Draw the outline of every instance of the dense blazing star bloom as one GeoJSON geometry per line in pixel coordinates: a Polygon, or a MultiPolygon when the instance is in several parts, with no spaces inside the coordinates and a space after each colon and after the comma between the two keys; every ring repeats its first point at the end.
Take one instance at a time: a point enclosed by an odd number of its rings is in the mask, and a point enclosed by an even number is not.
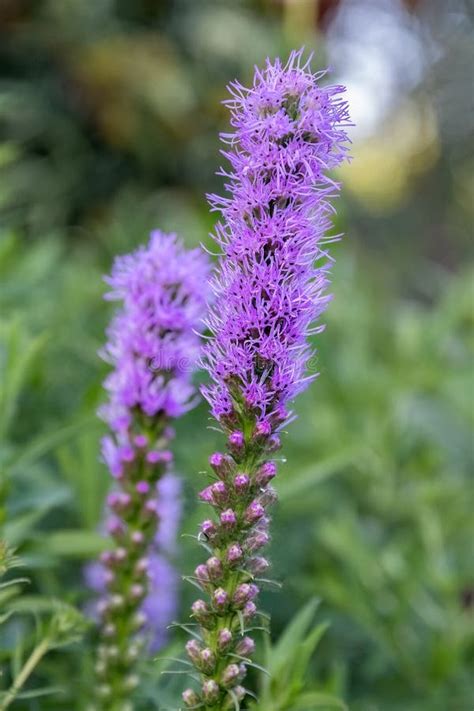
{"type": "Polygon", "coordinates": [[[322,329],[317,323],[330,298],[326,290],[331,259],[328,254],[326,232],[331,226],[331,198],[336,196],[340,187],[327,173],[346,157],[348,109],[341,97],[344,87],[320,85],[324,72],[314,75],[300,52],[292,53],[287,64],[268,61],[263,71],[257,70],[250,90],[237,83],[230,84],[231,133],[222,135],[231,169],[225,173],[227,197],[209,196],[211,207],[222,215],[214,236],[222,252],[212,284],[215,296],[208,323],[212,336],[205,348],[204,363],[212,382],[202,390],[227,438],[228,453],[214,453],[209,460],[216,480],[199,494],[215,511],[202,525],[201,535],[212,549],[212,556],[195,570],[195,577],[207,597],[194,603],[192,614],[201,627],[201,641],[194,639],[187,644],[188,655],[201,674],[201,690],[186,689],[182,698],[188,707],[223,709],[237,708],[247,692],[242,684],[254,643],[241,627],[250,625],[257,612],[258,580],[270,563],[259,553],[269,540],[268,509],[277,496],[270,484],[277,470],[272,454],[280,447],[279,431],[291,417],[291,401],[316,377],[307,368],[312,351],[307,338],[322,329]]]}
{"type": "Polygon", "coordinates": [[[106,528],[116,545],[101,555],[99,570],[95,570],[97,589],[104,593],[98,605],[101,627],[101,639],[96,667],[101,710],[126,708],[130,694],[139,681],[133,669],[146,640],[155,649],[164,639],[164,627],[174,611],[176,578],[167,558],[172,551],[179,514],[178,480],[169,474],[173,457],[168,445],[174,433],[169,424],[196,404],[196,393],[192,380],[199,354],[199,334],[206,302],[207,259],[199,250],[185,251],[176,236],[154,231],[148,245],[115,260],[111,276],[106,279],[111,288],[107,298],[120,301],[120,306],[107,332],[108,341],[102,354],[113,368],[104,385],[110,397],[100,412],[112,431],[103,441],[103,457],[115,479],[115,485],[107,500],[109,512],[106,528]]]}

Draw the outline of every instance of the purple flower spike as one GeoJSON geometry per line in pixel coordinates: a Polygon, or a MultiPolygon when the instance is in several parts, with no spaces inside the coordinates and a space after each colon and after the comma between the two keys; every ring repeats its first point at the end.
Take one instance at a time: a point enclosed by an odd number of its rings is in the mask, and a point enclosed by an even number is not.
{"type": "Polygon", "coordinates": [[[106,298],[121,302],[107,331],[108,341],[101,355],[113,367],[104,384],[109,399],[99,412],[111,430],[102,443],[103,458],[117,482],[116,489],[108,495],[108,507],[113,511],[106,527],[117,543],[113,551],[101,556],[99,567],[103,575],[94,578],[94,589],[104,594],[101,632],[109,651],[97,660],[98,683],[101,689],[108,689],[107,708],[125,708],[135,683],[139,652],[143,645],[154,651],[165,643],[167,626],[176,614],[178,577],[169,560],[174,551],[177,527],[181,509],[179,480],[168,471],[174,456],[167,446],[175,433],[170,424],[173,419],[182,415],[197,403],[197,394],[192,380],[200,352],[200,334],[207,295],[205,286],[209,270],[207,258],[199,250],[185,251],[176,236],[154,231],[149,244],[115,260],[111,276],[105,278],[111,289],[106,298]]]}
{"type": "Polygon", "coordinates": [[[228,455],[212,455],[210,463],[219,480],[205,490],[204,500],[214,508],[214,523],[210,520],[200,529],[223,566],[219,580],[205,586],[211,599],[201,623],[201,637],[216,656],[218,672],[196,665],[204,685],[213,680],[212,703],[200,692],[195,707],[236,708],[247,694],[241,684],[246,672],[245,660],[253,653],[254,642],[242,633],[242,623],[249,624],[258,613],[256,602],[258,586],[250,582],[270,565],[265,557],[254,555],[269,542],[269,508],[277,497],[270,484],[278,471],[272,457],[281,446],[280,433],[293,416],[290,403],[317,375],[308,369],[314,353],[307,338],[323,330],[318,322],[331,299],[327,292],[331,262],[326,234],[331,227],[332,201],[341,187],[328,173],[347,157],[348,106],[341,96],[345,88],[320,84],[325,72],[313,74],[301,51],[292,52],[286,65],[277,59],[256,70],[253,84],[249,89],[234,81],[229,87],[231,97],[225,102],[230,110],[231,132],[221,135],[228,167],[219,171],[225,178],[226,196],[209,195],[211,209],[220,214],[214,236],[221,253],[211,284],[215,298],[206,323],[211,334],[204,348],[203,363],[211,379],[202,391],[227,440],[228,455]],[[222,628],[222,615],[232,637],[223,644],[214,630],[222,628]],[[246,658],[239,664],[234,663],[238,656],[246,658]]]}

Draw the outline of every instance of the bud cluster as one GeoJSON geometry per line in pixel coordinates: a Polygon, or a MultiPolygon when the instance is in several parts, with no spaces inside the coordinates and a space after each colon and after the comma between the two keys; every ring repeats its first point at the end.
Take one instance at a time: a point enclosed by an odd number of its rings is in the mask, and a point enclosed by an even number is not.
{"type": "Polygon", "coordinates": [[[143,608],[150,586],[150,562],[149,555],[157,535],[160,508],[157,496],[157,487],[172,459],[172,454],[166,447],[168,443],[166,430],[153,438],[149,435],[140,434],[132,437],[117,480],[117,488],[108,495],[107,504],[109,512],[106,528],[115,545],[101,554],[100,561],[103,573],[104,593],[97,606],[101,629],[101,642],[99,646],[96,664],[96,673],[98,680],[97,696],[101,699],[101,708],[112,708],[116,699],[126,698],[139,682],[134,670],[141,651],[148,638],[147,616],[143,608]]]}
{"type": "Polygon", "coordinates": [[[201,674],[202,684],[199,693],[189,688],[183,693],[183,700],[187,708],[203,705],[210,708],[228,709],[235,708],[235,699],[242,700],[246,693],[243,683],[246,673],[246,668],[256,644],[246,631],[258,613],[259,577],[270,565],[260,552],[269,541],[269,508],[277,497],[271,483],[277,472],[276,465],[269,457],[277,446],[271,423],[265,421],[245,428],[252,433],[246,436],[240,429],[229,433],[227,453],[214,452],[208,460],[213,473],[213,482],[199,493],[199,498],[213,508],[215,514],[201,523],[200,538],[212,549],[212,555],[194,571],[193,579],[203,591],[204,597],[195,601],[192,607],[192,615],[201,628],[201,642],[191,638],[186,647],[188,657],[201,674]]]}

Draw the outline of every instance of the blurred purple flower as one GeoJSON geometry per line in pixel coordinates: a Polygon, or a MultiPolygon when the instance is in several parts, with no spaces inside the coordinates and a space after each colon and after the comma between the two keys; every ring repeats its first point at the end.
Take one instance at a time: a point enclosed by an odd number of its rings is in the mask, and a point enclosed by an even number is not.
{"type": "Polygon", "coordinates": [[[99,682],[97,692],[108,708],[128,707],[128,699],[138,681],[135,669],[142,641],[148,641],[150,649],[157,649],[166,640],[166,627],[175,612],[178,580],[169,558],[173,555],[180,512],[180,481],[169,473],[173,459],[169,444],[174,435],[170,422],[197,404],[198,396],[192,380],[197,365],[207,292],[208,259],[200,250],[186,251],[175,235],[154,231],[148,245],[115,260],[111,276],[105,278],[111,289],[106,298],[122,302],[107,331],[108,341],[101,355],[113,366],[104,384],[109,399],[99,412],[112,431],[102,441],[102,456],[116,482],[107,499],[108,515],[103,527],[114,540],[114,546],[102,554],[99,563],[86,571],[91,587],[101,594],[97,606],[101,629],[101,640],[97,650],[96,670],[99,682]]]}

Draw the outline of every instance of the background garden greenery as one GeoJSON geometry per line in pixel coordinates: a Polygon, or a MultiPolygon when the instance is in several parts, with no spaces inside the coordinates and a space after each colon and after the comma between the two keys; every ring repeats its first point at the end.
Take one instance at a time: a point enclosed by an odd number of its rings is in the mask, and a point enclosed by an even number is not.
{"type": "MultiPolygon", "coordinates": [[[[311,711],[349,708],[353,711],[470,711],[474,698],[470,669],[473,647],[472,517],[473,337],[473,274],[468,243],[472,212],[472,114],[464,113],[467,37],[473,22],[463,2],[453,2],[463,23],[455,24],[443,3],[383,3],[393,35],[408,28],[421,47],[419,83],[401,80],[377,124],[354,134],[354,163],[339,176],[347,182],[334,229],[349,234],[335,249],[334,295],[313,367],[322,374],[297,403],[298,418],[285,437],[271,555],[282,590],[264,592],[263,605],[272,614],[272,638],[261,638],[259,662],[272,671],[272,681],[256,672],[251,679],[260,711],[311,711]]],[[[1,222],[0,259],[0,536],[15,548],[22,564],[2,579],[28,578],[0,589],[0,689],[4,692],[33,650],[47,638],[49,647],[12,707],[26,711],[85,709],[91,682],[93,633],[77,613],[90,599],[81,570],[105,546],[97,530],[109,477],[97,454],[103,426],[96,417],[106,367],[97,356],[110,312],[101,278],[116,253],[134,249],[154,226],[179,231],[189,245],[206,242],[213,222],[202,195],[222,187],[214,172],[219,162],[217,132],[227,124],[221,103],[229,78],[249,79],[253,62],[303,44],[317,51],[317,65],[351,53],[343,18],[351,8],[363,13],[369,52],[373,14],[368,2],[196,2],[25,0],[0,4],[0,200],[1,222]]],[[[179,423],[176,444],[177,467],[186,482],[183,533],[194,533],[204,510],[195,502],[209,453],[220,444],[203,404],[179,423]]],[[[147,662],[136,708],[177,708],[182,679],[159,673],[176,667],[160,658],[147,662]]],[[[201,557],[192,540],[184,536],[176,563],[182,575],[190,572],[201,557]]],[[[183,642],[178,633],[162,656],[180,656],[183,642]]],[[[181,590],[181,620],[185,620],[193,590],[181,590]]]]}

